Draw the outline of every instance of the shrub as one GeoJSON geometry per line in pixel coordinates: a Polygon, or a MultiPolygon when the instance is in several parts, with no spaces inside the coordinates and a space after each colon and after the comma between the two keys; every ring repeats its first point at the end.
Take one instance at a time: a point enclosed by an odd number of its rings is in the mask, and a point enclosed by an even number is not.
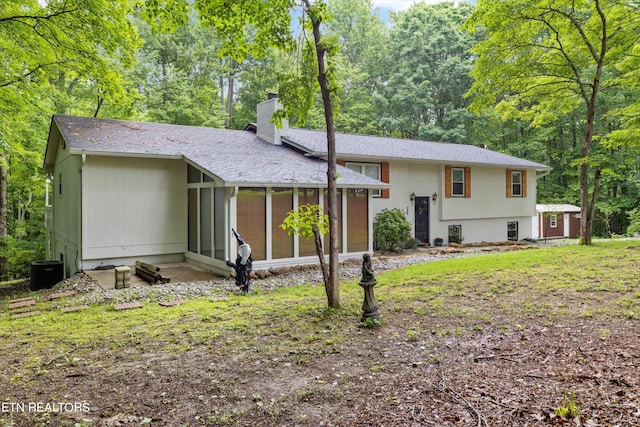
{"type": "Polygon", "coordinates": [[[403,212],[398,207],[390,210],[385,209],[376,215],[374,222],[374,239],[377,249],[396,252],[402,250],[403,246],[411,237],[411,225],[406,219],[403,212]]]}
{"type": "Polygon", "coordinates": [[[640,234],[640,208],[637,207],[629,212],[629,217],[630,223],[627,229],[626,235],[631,237],[635,234],[640,234]]]}
{"type": "Polygon", "coordinates": [[[45,260],[44,245],[43,237],[32,241],[22,240],[9,237],[7,241],[7,248],[2,253],[7,259],[7,277],[0,278],[2,280],[28,277],[30,273],[31,262],[45,260]]]}

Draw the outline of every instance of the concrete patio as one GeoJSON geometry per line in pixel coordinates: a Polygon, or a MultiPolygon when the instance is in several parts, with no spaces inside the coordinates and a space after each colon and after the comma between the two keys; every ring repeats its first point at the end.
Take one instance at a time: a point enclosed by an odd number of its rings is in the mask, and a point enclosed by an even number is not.
{"type": "MultiPolygon", "coordinates": [[[[222,279],[222,277],[183,261],[183,263],[157,264],[163,277],[171,278],[169,284],[222,279]]],[[[89,270],[84,272],[97,282],[99,286],[105,290],[115,289],[115,268],[104,270],[89,270]]],[[[135,265],[127,266],[131,269],[130,276],[130,287],[147,287],[154,286],[135,274],[135,265]]]]}

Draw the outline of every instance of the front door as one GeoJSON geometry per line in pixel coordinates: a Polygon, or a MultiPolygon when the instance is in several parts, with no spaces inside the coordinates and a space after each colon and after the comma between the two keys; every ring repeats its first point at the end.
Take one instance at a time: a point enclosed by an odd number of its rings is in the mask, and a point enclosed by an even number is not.
{"type": "Polygon", "coordinates": [[[428,245],[430,241],[429,236],[429,197],[415,197],[414,203],[415,215],[415,238],[421,242],[428,245]]]}

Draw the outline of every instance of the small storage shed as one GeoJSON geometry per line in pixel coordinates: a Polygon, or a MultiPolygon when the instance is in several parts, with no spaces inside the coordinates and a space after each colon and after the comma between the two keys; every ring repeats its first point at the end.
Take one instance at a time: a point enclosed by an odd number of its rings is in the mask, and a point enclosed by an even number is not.
{"type": "Polygon", "coordinates": [[[580,207],[569,204],[536,204],[536,221],[534,221],[534,235],[538,238],[577,238],[580,234],[580,207]]]}

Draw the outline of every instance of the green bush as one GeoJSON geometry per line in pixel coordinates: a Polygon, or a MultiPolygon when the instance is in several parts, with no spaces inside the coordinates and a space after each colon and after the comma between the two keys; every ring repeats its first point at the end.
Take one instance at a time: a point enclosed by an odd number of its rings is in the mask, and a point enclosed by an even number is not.
{"type": "Polygon", "coordinates": [[[35,261],[40,261],[45,259],[44,246],[44,242],[42,238],[31,241],[16,239],[9,237],[7,250],[3,251],[7,259],[7,276],[0,279],[1,280],[23,278],[29,277],[30,271],[31,263],[35,261]]]}
{"type": "Polygon", "coordinates": [[[637,207],[629,212],[629,217],[630,223],[628,227],[626,232],[627,236],[631,237],[635,234],[640,234],[640,208],[637,207]]]}
{"type": "Polygon", "coordinates": [[[376,215],[374,222],[374,239],[377,249],[385,251],[392,251],[397,252],[403,249],[405,244],[411,239],[411,224],[407,221],[403,212],[398,207],[391,210],[385,209],[376,215]]]}

